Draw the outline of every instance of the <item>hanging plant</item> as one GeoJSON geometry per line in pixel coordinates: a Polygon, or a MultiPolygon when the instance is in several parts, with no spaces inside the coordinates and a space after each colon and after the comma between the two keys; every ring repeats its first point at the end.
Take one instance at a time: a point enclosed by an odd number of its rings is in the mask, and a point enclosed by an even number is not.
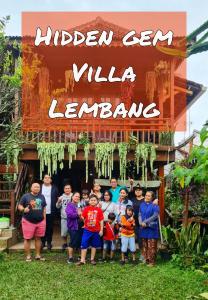
{"type": "Polygon", "coordinates": [[[113,143],[95,143],[95,167],[98,174],[98,177],[102,176],[111,178],[111,176],[113,168],[113,155],[115,147],[115,144],[113,143]]]}
{"type": "Polygon", "coordinates": [[[60,168],[63,168],[64,153],[65,143],[49,143],[44,142],[40,143],[37,143],[38,156],[40,160],[40,178],[42,178],[42,174],[44,170],[45,167],[47,167],[47,171],[50,176],[55,173],[57,172],[58,164],[59,162],[60,164],[60,168]]]}
{"type": "Polygon", "coordinates": [[[127,143],[119,143],[118,146],[119,154],[120,170],[120,176],[121,180],[125,181],[124,180],[126,179],[126,175],[127,159],[127,153],[129,148],[129,144],[127,143]]]}
{"type": "Polygon", "coordinates": [[[86,132],[81,132],[78,137],[78,139],[77,144],[82,145],[84,145],[90,142],[90,141],[86,132]]]}
{"type": "Polygon", "coordinates": [[[150,159],[150,165],[151,173],[153,173],[153,164],[156,159],[156,146],[154,145],[149,145],[150,159]]]}
{"type": "Polygon", "coordinates": [[[174,132],[168,131],[163,131],[165,132],[160,132],[159,135],[159,143],[162,145],[168,145],[172,146],[173,145],[174,137],[174,132]]]}
{"type": "Polygon", "coordinates": [[[139,173],[140,163],[141,161],[142,173],[142,181],[146,183],[147,183],[147,161],[149,157],[150,162],[151,172],[153,172],[153,164],[156,158],[156,153],[155,146],[151,144],[138,144],[136,148],[135,154],[136,160],[137,169],[137,173],[139,173]]]}
{"type": "Polygon", "coordinates": [[[6,157],[6,161],[7,171],[9,167],[9,166],[14,165],[15,169],[14,180],[16,179],[16,175],[18,172],[18,161],[19,155],[22,151],[22,149],[19,144],[15,141],[11,141],[10,138],[5,145],[4,143],[4,152],[3,152],[6,157]]]}
{"type": "Polygon", "coordinates": [[[69,143],[68,146],[69,163],[69,168],[70,170],[73,159],[73,155],[75,160],[76,159],[77,145],[76,143],[69,143]]]}
{"type": "Polygon", "coordinates": [[[86,165],[86,184],[88,181],[88,164],[90,149],[90,144],[88,143],[87,142],[84,146],[84,154],[86,165]]]}

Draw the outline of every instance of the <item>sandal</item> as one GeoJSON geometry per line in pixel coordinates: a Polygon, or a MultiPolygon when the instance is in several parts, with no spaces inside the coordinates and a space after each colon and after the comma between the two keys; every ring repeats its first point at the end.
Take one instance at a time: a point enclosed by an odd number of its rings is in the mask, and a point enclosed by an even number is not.
{"type": "Polygon", "coordinates": [[[27,256],[25,260],[27,262],[31,262],[32,260],[31,256],[27,256]]]}
{"type": "Polygon", "coordinates": [[[93,265],[96,265],[96,261],[95,260],[91,260],[91,262],[89,262],[93,265]]]}
{"type": "Polygon", "coordinates": [[[80,261],[76,263],[76,266],[81,266],[87,264],[84,262],[80,261]]]}
{"type": "Polygon", "coordinates": [[[47,260],[43,257],[41,256],[37,256],[36,255],[35,260],[41,261],[45,261],[47,260]]]}

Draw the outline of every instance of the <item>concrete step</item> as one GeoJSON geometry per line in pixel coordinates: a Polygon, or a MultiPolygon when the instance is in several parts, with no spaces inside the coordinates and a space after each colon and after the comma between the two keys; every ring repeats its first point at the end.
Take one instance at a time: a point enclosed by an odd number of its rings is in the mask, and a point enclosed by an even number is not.
{"type": "Polygon", "coordinates": [[[11,244],[11,240],[13,240],[9,237],[0,237],[0,248],[4,248],[5,249],[9,248],[10,244],[11,244]]]}
{"type": "Polygon", "coordinates": [[[17,243],[17,230],[18,229],[11,227],[7,229],[0,229],[0,248],[5,248],[7,249],[11,247],[12,246],[17,243]]]}
{"type": "Polygon", "coordinates": [[[0,236],[5,237],[12,237],[17,235],[17,229],[13,227],[11,227],[4,229],[0,229],[0,236]]]}

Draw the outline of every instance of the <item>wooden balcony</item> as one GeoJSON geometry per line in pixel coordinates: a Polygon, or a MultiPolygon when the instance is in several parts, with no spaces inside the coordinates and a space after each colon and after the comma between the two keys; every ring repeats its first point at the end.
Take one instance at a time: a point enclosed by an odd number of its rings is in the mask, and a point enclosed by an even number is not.
{"type": "Polygon", "coordinates": [[[107,142],[117,143],[122,142],[129,142],[132,136],[137,139],[138,143],[151,143],[159,145],[173,146],[173,137],[167,138],[166,142],[162,141],[160,133],[154,130],[132,131],[116,131],[112,129],[108,130],[104,130],[96,132],[92,131],[88,131],[86,126],[85,132],[77,130],[73,131],[72,130],[66,131],[61,130],[59,131],[53,131],[55,130],[32,132],[28,131],[23,133],[25,139],[29,144],[41,142],[69,143],[78,142],[80,138],[81,134],[85,134],[90,143],[107,142]]]}

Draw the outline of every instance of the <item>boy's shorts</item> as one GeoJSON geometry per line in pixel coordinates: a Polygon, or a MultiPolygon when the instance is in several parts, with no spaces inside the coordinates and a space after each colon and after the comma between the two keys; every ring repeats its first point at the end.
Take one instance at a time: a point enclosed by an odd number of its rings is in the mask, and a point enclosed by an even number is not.
{"type": "Polygon", "coordinates": [[[115,251],[116,246],[115,245],[115,241],[113,240],[114,241],[104,240],[103,243],[103,249],[107,251],[107,250],[111,251],[115,251]]]}
{"type": "Polygon", "coordinates": [[[61,218],[61,237],[67,237],[68,233],[67,223],[67,219],[61,218]]]}
{"type": "Polygon", "coordinates": [[[132,237],[121,236],[121,251],[122,253],[126,253],[129,248],[130,252],[134,253],[136,251],[135,238],[134,236],[132,237]]]}
{"type": "Polygon", "coordinates": [[[24,218],[22,218],[22,227],[23,235],[24,239],[28,239],[29,240],[35,237],[44,237],[46,228],[46,221],[44,220],[36,224],[30,222],[24,218]]]}
{"type": "Polygon", "coordinates": [[[69,230],[70,241],[68,246],[71,248],[76,249],[80,248],[81,242],[81,231],[79,230],[69,230]]]}
{"type": "Polygon", "coordinates": [[[86,249],[90,247],[90,246],[94,248],[100,248],[101,246],[101,241],[100,236],[98,232],[92,232],[88,230],[84,229],[81,243],[81,249],[86,249]]]}

